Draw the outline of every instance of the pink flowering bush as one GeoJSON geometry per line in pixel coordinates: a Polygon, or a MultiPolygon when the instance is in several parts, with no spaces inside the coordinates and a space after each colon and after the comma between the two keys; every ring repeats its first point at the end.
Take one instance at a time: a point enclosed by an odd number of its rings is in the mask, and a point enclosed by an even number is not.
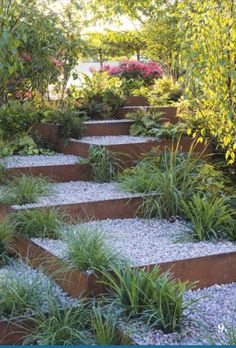
{"type": "Polygon", "coordinates": [[[163,73],[162,69],[158,63],[153,61],[151,61],[147,63],[142,63],[138,61],[126,61],[118,63],[120,64],[116,67],[112,67],[108,65],[103,66],[103,71],[107,71],[111,76],[118,76],[127,80],[140,80],[140,79],[144,81],[144,83],[148,85],[153,83],[154,79],[156,79],[162,77],[163,73]]]}

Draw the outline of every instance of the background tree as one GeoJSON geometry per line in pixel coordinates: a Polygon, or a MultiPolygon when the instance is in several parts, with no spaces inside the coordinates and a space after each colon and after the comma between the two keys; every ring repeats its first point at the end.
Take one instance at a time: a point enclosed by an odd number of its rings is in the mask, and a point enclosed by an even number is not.
{"type": "Polygon", "coordinates": [[[186,72],[184,80],[187,86],[186,91],[196,111],[196,117],[202,125],[199,129],[203,137],[208,132],[214,137],[226,152],[226,159],[231,163],[235,162],[236,139],[236,4],[235,0],[220,1],[216,0],[195,1],[185,0],[180,5],[182,20],[180,24],[179,30],[184,32],[185,36],[182,42],[182,60],[186,68],[186,72]]]}

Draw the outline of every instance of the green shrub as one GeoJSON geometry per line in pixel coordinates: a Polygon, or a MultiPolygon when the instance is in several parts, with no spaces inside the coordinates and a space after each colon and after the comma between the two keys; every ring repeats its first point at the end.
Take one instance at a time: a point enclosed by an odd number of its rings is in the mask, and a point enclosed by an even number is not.
{"type": "Polygon", "coordinates": [[[220,197],[196,194],[194,194],[190,201],[182,202],[182,207],[183,215],[191,222],[192,226],[192,238],[199,241],[207,240],[212,239],[222,239],[225,237],[236,240],[236,224],[233,219],[233,211],[227,203],[225,199],[220,197]]]}
{"type": "Polygon", "coordinates": [[[107,150],[105,146],[95,146],[91,145],[89,149],[89,156],[87,160],[84,162],[89,163],[90,163],[92,167],[92,170],[93,180],[97,182],[109,182],[113,180],[116,174],[119,167],[121,167],[121,161],[118,160],[113,153],[107,150]]]}
{"type": "Polygon", "coordinates": [[[112,269],[113,273],[103,272],[104,280],[105,285],[110,289],[111,295],[117,305],[121,306],[126,314],[131,317],[143,320],[154,327],[162,330],[166,333],[170,333],[179,330],[180,328],[184,310],[191,306],[192,302],[184,302],[184,298],[183,298],[185,291],[193,287],[193,285],[186,283],[173,280],[169,273],[160,274],[160,271],[158,267],[154,267],[149,273],[144,270],[146,269],[133,269],[130,267],[123,268],[117,267],[112,269]]]}
{"type": "Polygon", "coordinates": [[[105,236],[101,231],[97,230],[93,230],[90,228],[80,225],[77,230],[67,233],[64,238],[63,238],[68,248],[68,253],[67,258],[72,267],[78,269],[82,271],[91,270],[97,271],[103,269],[108,269],[117,262],[117,256],[105,243],[105,236]]]}
{"type": "Polygon", "coordinates": [[[55,239],[59,238],[62,221],[61,213],[54,209],[37,209],[33,210],[20,210],[14,214],[13,219],[15,227],[15,232],[23,236],[30,238],[35,238],[39,237],[44,238],[55,239]]]}
{"type": "Polygon", "coordinates": [[[176,103],[181,97],[183,94],[183,90],[179,83],[175,83],[173,79],[168,77],[162,77],[164,78],[155,80],[155,83],[150,90],[147,97],[150,104],[153,105],[161,106],[172,105],[176,103]]]}
{"type": "Polygon", "coordinates": [[[49,313],[46,313],[42,310],[38,310],[35,316],[31,320],[34,328],[32,332],[25,338],[24,343],[25,345],[37,343],[39,345],[70,345],[87,344],[91,343],[90,333],[87,329],[87,324],[90,317],[89,309],[87,308],[87,304],[81,301],[76,304],[78,305],[65,308],[61,305],[61,306],[51,298],[49,305],[49,313]]]}
{"type": "Polygon", "coordinates": [[[129,119],[134,120],[134,124],[130,127],[130,134],[134,136],[155,136],[155,134],[156,130],[160,128],[163,120],[163,113],[158,111],[154,109],[146,109],[145,106],[143,109],[133,112],[129,113],[125,116],[129,119]]]}
{"type": "Polygon", "coordinates": [[[14,205],[22,205],[26,204],[35,203],[39,197],[48,195],[52,193],[52,189],[51,185],[45,178],[41,177],[37,178],[29,176],[21,175],[23,176],[17,176],[13,178],[9,181],[1,188],[0,195],[0,202],[5,204],[14,205]]]}

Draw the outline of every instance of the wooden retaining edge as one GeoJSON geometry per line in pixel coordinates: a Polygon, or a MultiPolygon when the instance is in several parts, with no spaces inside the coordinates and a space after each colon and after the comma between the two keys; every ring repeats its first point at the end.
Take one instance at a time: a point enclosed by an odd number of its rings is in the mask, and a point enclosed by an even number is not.
{"type": "MultiPolygon", "coordinates": [[[[77,270],[70,271],[66,270],[65,262],[61,260],[54,255],[32,241],[22,237],[18,237],[12,247],[13,251],[19,254],[24,258],[28,259],[31,265],[35,268],[42,267],[45,273],[51,276],[62,288],[66,292],[71,296],[75,298],[88,295],[95,296],[106,292],[105,286],[98,282],[100,276],[93,274],[88,275],[77,270]]],[[[172,273],[174,278],[183,281],[197,282],[196,288],[203,288],[218,284],[230,283],[236,281],[236,252],[228,252],[230,253],[219,254],[179,260],[149,265],[141,266],[137,268],[144,268],[149,271],[155,266],[159,266],[161,273],[168,271],[172,273]]]]}
{"type": "Polygon", "coordinates": [[[7,178],[10,178],[16,175],[29,175],[37,177],[41,176],[49,178],[56,182],[80,181],[87,181],[92,180],[91,165],[89,164],[68,164],[64,165],[54,165],[44,166],[22,167],[18,167],[10,168],[6,169],[7,178]]]}
{"type": "Polygon", "coordinates": [[[32,328],[32,322],[31,324],[29,320],[18,320],[20,321],[12,322],[4,321],[0,321],[0,345],[18,345],[23,344],[23,341],[26,335],[32,328]]]}

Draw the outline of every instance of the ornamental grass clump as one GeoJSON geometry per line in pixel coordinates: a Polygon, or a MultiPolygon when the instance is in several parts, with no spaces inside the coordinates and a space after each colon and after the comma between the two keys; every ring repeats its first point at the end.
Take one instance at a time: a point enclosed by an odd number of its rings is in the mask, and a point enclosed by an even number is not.
{"type": "Polygon", "coordinates": [[[180,329],[183,318],[184,311],[192,305],[192,302],[184,302],[184,293],[194,285],[174,280],[169,273],[160,273],[159,267],[154,267],[150,272],[146,272],[145,269],[134,269],[130,267],[123,268],[121,267],[116,267],[112,269],[112,273],[103,272],[103,282],[110,291],[110,296],[115,303],[122,308],[125,315],[131,318],[144,321],[156,329],[160,329],[167,333],[178,331],[180,329]]]}
{"type": "Polygon", "coordinates": [[[57,303],[51,296],[49,303],[49,312],[38,310],[35,316],[31,320],[34,328],[32,332],[26,336],[24,343],[25,345],[30,344],[35,344],[35,342],[39,345],[66,345],[91,344],[91,335],[87,327],[90,317],[90,311],[86,302],[78,301],[76,305],[66,307],[57,303]]]}
{"type": "Polygon", "coordinates": [[[38,198],[49,195],[53,192],[51,184],[45,178],[41,177],[36,178],[31,176],[21,175],[23,176],[17,176],[8,181],[5,185],[1,187],[0,192],[0,202],[4,204],[15,205],[22,205],[27,204],[36,203],[38,198]]]}
{"type": "Polygon", "coordinates": [[[0,225],[0,265],[4,264],[5,262],[7,253],[6,248],[10,241],[14,231],[14,227],[10,218],[6,217],[0,225]]]}
{"type": "Polygon", "coordinates": [[[12,220],[14,221],[14,225],[15,233],[29,238],[36,238],[40,237],[41,238],[58,239],[60,235],[60,231],[63,223],[63,216],[61,212],[55,209],[51,209],[47,208],[49,209],[20,210],[13,215],[12,220]]]}
{"type": "Polygon", "coordinates": [[[205,195],[199,194],[194,194],[189,202],[182,202],[182,210],[183,214],[190,222],[192,226],[192,231],[191,236],[194,240],[201,241],[213,239],[222,239],[227,238],[232,240],[236,240],[236,230],[235,211],[227,204],[226,199],[221,197],[208,195],[204,194],[205,195]]]}
{"type": "Polygon", "coordinates": [[[93,180],[97,182],[103,183],[104,182],[109,182],[113,180],[119,167],[121,166],[121,161],[117,159],[113,153],[107,150],[105,146],[90,146],[89,151],[89,156],[86,162],[90,163],[90,164],[92,168],[92,172],[93,180]]]}
{"type": "Polygon", "coordinates": [[[43,281],[41,273],[35,271],[32,273],[31,269],[22,262],[15,262],[9,265],[0,275],[0,317],[7,317],[12,318],[26,315],[30,313],[33,314],[41,307],[45,308],[45,302],[48,298],[50,292],[51,284],[50,280],[43,281]]]}
{"type": "Polygon", "coordinates": [[[69,262],[71,267],[78,269],[81,271],[89,271],[87,270],[99,271],[103,269],[110,269],[119,259],[117,255],[106,243],[105,235],[99,230],[94,230],[81,225],[74,231],[68,231],[68,233],[63,235],[62,238],[66,245],[68,249],[67,259],[69,262]]]}

